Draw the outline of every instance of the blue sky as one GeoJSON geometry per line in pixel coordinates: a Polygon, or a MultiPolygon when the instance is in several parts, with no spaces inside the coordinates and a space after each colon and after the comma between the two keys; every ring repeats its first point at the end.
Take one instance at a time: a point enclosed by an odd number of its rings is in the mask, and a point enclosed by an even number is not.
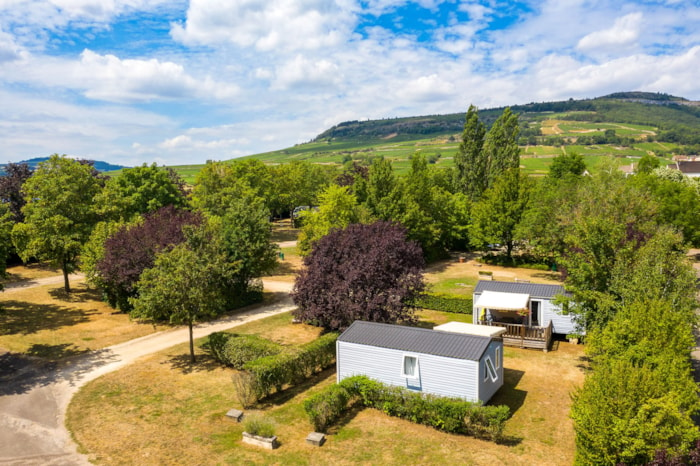
{"type": "Polygon", "coordinates": [[[700,101],[700,1],[657,1],[571,0],[529,1],[397,0],[0,0],[0,163],[59,153],[129,165],[154,162],[171,165],[220,160],[281,148],[309,140],[332,125],[347,120],[460,112],[473,103],[481,108],[531,102],[594,97],[617,91],[638,90],[669,93],[700,101]]]}

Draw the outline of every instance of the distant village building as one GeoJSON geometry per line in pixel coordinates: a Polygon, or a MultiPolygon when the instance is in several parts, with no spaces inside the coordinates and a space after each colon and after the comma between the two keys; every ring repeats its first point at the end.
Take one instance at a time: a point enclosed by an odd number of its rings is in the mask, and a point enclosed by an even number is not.
{"type": "Polygon", "coordinates": [[[667,166],[670,169],[678,170],[685,175],[693,178],[700,177],[700,161],[693,158],[689,160],[677,160],[667,166]]]}

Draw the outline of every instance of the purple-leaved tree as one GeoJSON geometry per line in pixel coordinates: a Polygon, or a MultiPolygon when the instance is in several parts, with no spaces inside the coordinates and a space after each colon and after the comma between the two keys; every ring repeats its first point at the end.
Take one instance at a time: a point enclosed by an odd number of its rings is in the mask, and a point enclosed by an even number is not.
{"type": "Polygon", "coordinates": [[[317,242],[311,252],[304,260],[305,267],[298,276],[292,294],[295,304],[299,306],[293,315],[303,321],[316,324],[330,330],[344,329],[356,320],[390,323],[415,321],[413,301],[424,289],[422,272],[425,263],[421,249],[417,242],[407,240],[405,228],[399,225],[380,221],[372,224],[352,224],[341,230],[334,230],[317,242]]]}
{"type": "Polygon", "coordinates": [[[146,215],[142,223],[123,227],[106,240],[104,257],[95,265],[99,275],[99,281],[103,288],[107,300],[112,306],[128,312],[131,308],[128,298],[136,295],[136,285],[143,271],[153,266],[157,253],[167,251],[186,240],[182,230],[184,225],[198,225],[202,223],[202,214],[178,209],[172,206],[166,206],[151,214],[146,215]]]}

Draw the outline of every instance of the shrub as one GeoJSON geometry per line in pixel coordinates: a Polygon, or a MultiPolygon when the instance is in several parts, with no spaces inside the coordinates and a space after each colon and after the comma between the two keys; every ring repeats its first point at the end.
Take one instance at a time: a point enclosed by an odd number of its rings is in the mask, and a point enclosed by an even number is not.
{"type": "Polygon", "coordinates": [[[420,308],[435,310],[439,311],[455,313],[472,314],[473,306],[473,297],[444,294],[428,293],[423,293],[416,301],[415,305],[420,308]]]}
{"type": "Polygon", "coordinates": [[[325,390],[307,399],[304,403],[304,408],[312,423],[316,431],[323,432],[337,420],[347,408],[351,399],[353,398],[347,387],[336,383],[325,390]]]}
{"type": "Polygon", "coordinates": [[[259,390],[257,386],[255,376],[248,372],[242,371],[236,373],[232,376],[232,380],[236,396],[239,402],[244,408],[248,408],[252,406],[257,402],[258,398],[257,394],[259,390]]]}
{"type": "Polygon", "coordinates": [[[346,379],[307,399],[304,404],[304,408],[315,428],[319,430],[324,430],[333,424],[347,408],[356,402],[360,402],[363,406],[378,409],[386,414],[429,426],[450,433],[463,434],[500,441],[503,437],[503,430],[510,413],[508,406],[484,406],[455,398],[450,398],[411,392],[401,387],[390,386],[362,376],[355,376],[346,379]]]}
{"type": "Polygon", "coordinates": [[[298,384],[313,374],[331,365],[335,360],[335,344],[338,334],[334,333],[328,333],[309,343],[291,351],[256,359],[245,364],[243,368],[251,374],[249,391],[255,391],[256,401],[265,397],[276,391],[281,391],[284,386],[298,384]]]}
{"type": "Polygon", "coordinates": [[[259,415],[253,415],[245,418],[243,423],[244,425],[244,431],[252,435],[269,438],[274,436],[276,427],[275,423],[271,420],[259,415]]]}
{"type": "Polygon", "coordinates": [[[282,351],[282,347],[274,342],[267,340],[256,335],[240,335],[223,332],[217,332],[210,335],[207,345],[210,352],[215,359],[223,364],[238,369],[242,369],[246,363],[262,357],[278,354],[282,351]]]}

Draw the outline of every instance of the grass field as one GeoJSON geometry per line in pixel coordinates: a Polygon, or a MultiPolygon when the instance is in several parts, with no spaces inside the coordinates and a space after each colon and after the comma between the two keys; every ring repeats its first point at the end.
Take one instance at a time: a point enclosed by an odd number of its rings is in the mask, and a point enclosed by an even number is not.
{"type": "MultiPolygon", "coordinates": [[[[335,381],[334,370],[327,370],[300,386],[286,390],[266,400],[254,410],[274,420],[281,447],[271,452],[241,443],[242,425],[226,420],[224,414],[231,408],[239,408],[231,380],[232,369],[224,369],[203,354],[195,366],[183,365],[181,355],[186,352],[185,346],[172,348],[89,383],[76,395],[68,410],[67,423],[80,447],[98,464],[411,464],[556,465],[572,463],[574,447],[572,423],[568,417],[571,390],[583,383],[582,347],[559,342],[551,353],[508,348],[504,350],[505,383],[492,402],[509,405],[513,413],[504,430],[508,441],[498,444],[463,436],[446,434],[433,429],[390,417],[372,409],[351,412],[330,434],[325,445],[320,448],[310,446],[303,441],[312,428],[303,410],[303,400],[335,381]]],[[[309,341],[316,329],[292,323],[287,313],[236,329],[237,333],[257,333],[277,341],[283,336],[290,339],[281,343],[309,341]]],[[[455,316],[432,312],[421,314],[422,321],[432,324],[442,323],[455,316]]]]}
{"type": "Polygon", "coordinates": [[[66,294],[62,285],[44,285],[0,294],[0,347],[15,352],[44,358],[50,360],[57,360],[105,347],[155,332],[159,329],[150,324],[141,324],[130,320],[127,314],[119,313],[100,300],[100,294],[96,290],[88,288],[83,281],[71,284],[72,293],[66,294]]]}

